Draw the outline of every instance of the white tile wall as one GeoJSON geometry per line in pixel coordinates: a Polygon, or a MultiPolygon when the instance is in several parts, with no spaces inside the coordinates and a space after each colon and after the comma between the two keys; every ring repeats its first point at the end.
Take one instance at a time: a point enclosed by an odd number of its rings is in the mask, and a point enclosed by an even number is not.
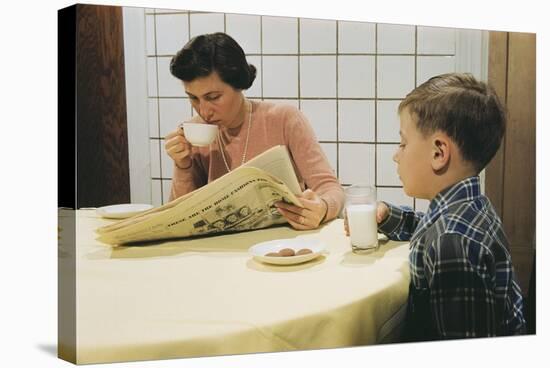
{"type": "Polygon", "coordinates": [[[272,17],[264,16],[262,19],[262,23],[263,53],[268,54],[276,53],[277,54],[296,54],[298,51],[298,23],[296,18],[272,17]]]}
{"type": "Polygon", "coordinates": [[[297,108],[300,108],[300,105],[299,100],[295,99],[278,99],[264,98],[263,101],[267,101],[274,104],[280,104],[289,105],[293,106],[297,108]]]}
{"type": "Polygon", "coordinates": [[[403,206],[401,205],[408,206],[413,208],[414,204],[414,198],[410,197],[405,194],[402,188],[388,188],[382,187],[377,189],[377,199],[380,201],[384,201],[396,205],[403,206]]]}
{"type": "Polygon", "coordinates": [[[383,145],[377,145],[377,185],[388,186],[401,186],[402,184],[397,173],[397,165],[392,158],[398,146],[397,144],[385,144],[383,145]]]}
{"type": "Polygon", "coordinates": [[[418,56],[417,61],[417,85],[421,84],[427,80],[432,77],[440,74],[447,73],[455,71],[455,60],[454,56],[418,56]]]}
{"type": "Polygon", "coordinates": [[[159,142],[161,150],[160,158],[161,164],[161,171],[162,169],[161,176],[163,178],[169,178],[173,177],[173,172],[174,164],[173,160],[169,157],[164,148],[164,140],[160,140],[159,142]]]}
{"type": "Polygon", "coordinates": [[[183,97],[187,96],[182,82],[171,74],[169,68],[171,57],[157,57],[158,71],[158,90],[159,88],[158,96],[163,97],[183,97]]]}
{"type": "Polygon", "coordinates": [[[166,203],[168,202],[170,193],[171,185],[171,181],[169,180],[162,180],[163,199],[163,202],[166,203]]]}
{"type": "Polygon", "coordinates": [[[373,144],[351,144],[341,143],[339,146],[339,177],[342,184],[349,184],[364,183],[375,184],[375,149],[373,144]]]}
{"type": "Polygon", "coordinates": [[[399,117],[397,111],[400,100],[385,100],[377,102],[377,142],[400,142],[399,128],[400,130],[399,117]]]}
{"type": "Polygon", "coordinates": [[[159,206],[163,204],[161,190],[161,180],[157,179],[153,179],[151,180],[152,192],[152,205],[157,206],[159,206]]]}
{"type": "Polygon", "coordinates": [[[150,141],[151,163],[151,176],[154,178],[159,178],[160,176],[160,145],[160,140],[158,139],[151,139],[150,141]]]}
{"type": "Polygon", "coordinates": [[[224,32],[225,28],[224,14],[216,13],[192,13],[189,15],[190,29],[190,38],[203,34],[219,32],[224,32]]]}
{"type": "Polygon", "coordinates": [[[363,142],[375,142],[375,116],[374,101],[368,100],[341,100],[339,103],[338,116],[339,114],[339,130],[338,137],[340,141],[363,142]]]}
{"type": "Polygon", "coordinates": [[[263,93],[265,97],[298,97],[298,56],[263,56],[263,93]]]}
{"type": "Polygon", "coordinates": [[[428,209],[430,201],[423,199],[416,199],[415,197],[415,208],[418,212],[419,211],[426,213],[428,209]]]}
{"type": "Polygon", "coordinates": [[[162,98],[159,99],[160,121],[160,137],[162,138],[176,129],[179,123],[189,119],[193,116],[191,112],[192,108],[188,98],[162,98]]]}
{"type": "MultiPolygon", "coordinates": [[[[150,31],[146,32],[146,51],[147,55],[155,55],[156,53],[156,45],[155,41],[156,33],[155,31],[150,31]]],[[[154,15],[146,15],[145,17],[146,25],[146,29],[149,30],[155,30],[155,20],[154,15]]]]}
{"type": "Polygon", "coordinates": [[[337,107],[336,100],[301,100],[301,110],[309,120],[314,130],[319,141],[336,141],[337,113],[337,107]]]}
{"type": "Polygon", "coordinates": [[[365,56],[345,55],[343,56],[338,56],[338,96],[341,98],[373,98],[375,95],[375,56],[365,56]]]}
{"type": "Polygon", "coordinates": [[[157,67],[157,62],[156,58],[148,57],[147,60],[147,79],[148,97],[158,96],[157,88],[158,90],[157,67]]]}
{"type": "Polygon", "coordinates": [[[164,151],[162,137],[172,130],[178,122],[193,114],[191,107],[187,102],[182,83],[171,75],[168,68],[171,57],[189,38],[199,34],[225,31],[237,40],[247,55],[248,62],[257,66],[257,76],[253,86],[243,93],[249,98],[293,105],[302,110],[309,120],[332,168],[344,185],[362,182],[377,183],[379,198],[399,204],[427,208],[428,202],[407,197],[403,192],[392,157],[399,139],[399,123],[397,107],[401,99],[417,85],[432,75],[455,70],[456,29],[442,28],[267,16],[212,13],[194,13],[173,10],[155,11],[151,9],[145,15],[148,90],[149,130],[150,141],[152,178],[160,179],[151,179],[153,204],[159,205],[168,199],[173,164],[164,151]]]}
{"type": "Polygon", "coordinates": [[[335,173],[337,173],[337,147],[336,143],[320,143],[320,145],[324,152],[330,165],[335,173]]]}
{"type": "Polygon", "coordinates": [[[168,13],[187,13],[187,10],[169,9],[153,9],[153,12],[157,14],[168,13]]]}
{"type": "Polygon", "coordinates": [[[455,29],[448,28],[428,27],[422,27],[418,26],[417,37],[418,41],[417,50],[418,54],[444,54],[453,55],[455,54],[456,34],[457,34],[455,29]]]}
{"type": "Polygon", "coordinates": [[[376,30],[375,32],[376,25],[373,23],[354,22],[338,21],[338,53],[375,53],[375,38],[376,30]]]}
{"type": "Polygon", "coordinates": [[[156,50],[158,55],[173,55],[184,46],[189,39],[189,16],[185,13],[180,14],[165,14],[155,15],[156,29],[156,33],[155,37],[156,41],[156,50]]]}
{"type": "Polygon", "coordinates": [[[377,52],[383,54],[414,54],[415,50],[415,26],[403,25],[379,24],[377,32],[378,41],[377,46],[378,47],[377,52]]]}
{"type": "Polygon", "coordinates": [[[336,56],[300,56],[300,89],[301,97],[329,97],[336,98],[336,56]],[[320,75],[325,76],[324,78],[319,78],[320,75]]]}
{"type": "Polygon", "coordinates": [[[378,56],[377,83],[379,98],[402,98],[414,88],[415,73],[414,64],[414,56],[378,56]]]}
{"type": "Polygon", "coordinates": [[[249,89],[244,91],[245,96],[252,98],[261,98],[262,94],[262,60],[261,56],[247,56],[248,63],[254,65],[256,68],[256,77],[252,85],[249,89]]]}
{"type": "Polygon", "coordinates": [[[257,54],[261,53],[261,16],[252,15],[226,14],[226,33],[235,39],[243,49],[246,54],[257,54]]]}
{"type": "Polygon", "coordinates": [[[149,132],[149,137],[160,137],[159,129],[158,108],[158,99],[154,98],[148,98],[148,110],[149,132]]]}
{"type": "Polygon", "coordinates": [[[336,21],[326,20],[300,19],[300,53],[330,53],[334,54],[336,51],[336,21]]]}

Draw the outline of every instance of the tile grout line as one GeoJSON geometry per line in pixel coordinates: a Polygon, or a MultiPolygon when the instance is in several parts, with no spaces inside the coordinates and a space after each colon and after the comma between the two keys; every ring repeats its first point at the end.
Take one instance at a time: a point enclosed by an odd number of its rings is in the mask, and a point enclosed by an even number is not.
{"type": "Polygon", "coordinates": [[[375,23],[375,52],[376,56],[374,56],[375,60],[374,61],[374,70],[375,68],[374,75],[374,80],[375,78],[374,87],[375,87],[374,94],[375,124],[375,134],[374,157],[374,186],[376,190],[378,183],[378,169],[377,156],[378,152],[377,139],[377,110],[378,88],[378,23],[375,23]]]}
{"type": "Polygon", "coordinates": [[[297,46],[298,54],[297,59],[298,57],[297,64],[298,62],[297,69],[297,75],[298,81],[297,80],[298,93],[298,109],[301,109],[301,58],[302,58],[300,54],[301,50],[301,44],[300,40],[301,36],[300,32],[301,30],[300,23],[301,25],[301,18],[297,18],[297,46]]]}
{"type": "Polygon", "coordinates": [[[340,178],[340,157],[339,153],[340,149],[339,144],[339,106],[340,102],[339,97],[339,46],[340,48],[339,41],[339,21],[336,21],[336,89],[335,93],[336,99],[335,98],[336,112],[336,172],[337,178],[340,178]]]}
{"type": "MultiPolygon", "coordinates": [[[[157,113],[157,130],[160,137],[161,116],[160,118],[161,113],[160,100],[158,97],[160,93],[159,92],[159,69],[157,51],[158,53],[157,40],[157,21],[156,8],[153,17],[153,29],[155,49],[154,51],[155,55],[155,73],[156,77],[157,113]]],[[[159,174],[162,179],[162,159],[161,145],[159,140],[157,146],[158,154],[159,174]]],[[[160,183],[160,203],[164,205],[163,191],[162,180],[160,183]]],[[[151,197],[151,202],[153,199],[151,197]]]]}
{"type": "Polygon", "coordinates": [[[261,70],[260,75],[260,80],[261,84],[260,89],[261,101],[264,101],[264,64],[263,43],[263,17],[264,16],[260,15],[260,66],[261,70]]]}
{"type": "MultiPolygon", "coordinates": [[[[414,74],[413,72],[414,78],[414,84],[413,88],[416,88],[418,80],[417,76],[417,72],[418,66],[417,67],[418,59],[418,28],[419,27],[415,26],[415,31],[414,36],[415,34],[414,45],[414,74]]],[[[417,199],[413,197],[413,208],[415,212],[417,209],[417,199]]]]}

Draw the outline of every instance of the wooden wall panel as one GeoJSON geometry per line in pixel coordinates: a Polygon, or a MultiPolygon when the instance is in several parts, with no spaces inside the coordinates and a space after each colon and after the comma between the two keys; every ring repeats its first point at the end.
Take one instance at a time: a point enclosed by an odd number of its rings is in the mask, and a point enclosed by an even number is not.
{"type": "Polygon", "coordinates": [[[504,175],[504,187],[503,218],[506,232],[510,240],[512,255],[518,272],[518,276],[523,290],[528,291],[529,278],[535,242],[536,186],[535,166],[536,150],[536,47],[534,34],[518,33],[509,33],[509,44],[507,102],[509,118],[506,139],[506,165],[504,175]]]}
{"type": "Polygon", "coordinates": [[[128,143],[126,110],[122,11],[121,7],[87,5],[78,4],[77,9],[77,38],[76,69],[77,89],[76,100],[77,110],[76,114],[77,124],[77,207],[94,207],[117,203],[126,203],[130,200],[128,143]]]}
{"type": "Polygon", "coordinates": [[[529,284],[535,249],[536,201],[536,174],[535,170],[536,154],[536,45],[535,34],[497,32],[491,32],[489,52],[489,80],[506,106],[508,114],[507,128],[502,147],[486,170],[486,192],[503,220],[505,231],[509,239],[512,257],[522,291],[526,296],[529,292],[529,284]]]}
{"type": "Polygon", "coordinates": [[[534,240],[535,206],[535,128],[536,100],[535,39],[534,34],[510,33],[508,73],[508,91],[507,102],[509,119],[506,136],[506,154],[507,160],[505,174],[505,199],[503,216],[506,220],[506,229],[512,243],[516,244],[523,243],[533,244],[534,240]]]}
{"type": "MultiPolygon", "coordinates": [[[[493,87],[502,102],[506,104],[507,90],[507,74],[508,32],[490,32],[489,39],[489,70],[488,81],[493,87]]],[[[485,190],[497,213],[502,217],[503,195],[504,165],[504,153],[506,138],[505,136],[502,143],[495,156],[486,168],[485,190]]]]}

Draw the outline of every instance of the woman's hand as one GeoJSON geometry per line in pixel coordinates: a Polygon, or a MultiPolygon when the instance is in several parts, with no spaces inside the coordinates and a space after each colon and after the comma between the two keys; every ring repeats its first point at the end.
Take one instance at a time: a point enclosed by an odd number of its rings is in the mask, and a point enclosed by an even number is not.
{"type": "MultiPolygon", "coordinates": [[[[389,213],[389,209],[387,205],[383,202],[378,202],[377,207],[377,211],[376,218],[378,225],[382,222],[388,217],[389,213]]],[[[346,236],[349,236],[349,228],[347,216],[347,213],[344,208],[344,225],[346,236]]]]}
{"type": "Polygon", "coordinates": [[[281,214],[286,218],[293,228],[300,230],[316,229],[324,218],[328,210],[328,207],[325,201],[320,198],[314,191],[308,189],[301,194],[297,196],[304,207],[302,208],[281,201],[275,204],[281,214]]]}
{"type": "Polygon", "coordinates": [[[181,127],[178,127],[176,131],[169,133],[165,138],[165,149],[168,155],[173,159],[175,163],[179,168],[184,169],[191,167],[191,144],[186,140],[181,127]]]}

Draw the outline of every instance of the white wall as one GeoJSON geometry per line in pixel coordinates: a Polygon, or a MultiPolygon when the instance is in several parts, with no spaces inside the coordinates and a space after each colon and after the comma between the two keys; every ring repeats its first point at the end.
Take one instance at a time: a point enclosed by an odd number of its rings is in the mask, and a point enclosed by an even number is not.
{"type": "MultiPolygon", "coordinates": [[[[134,180],[147,180],[151,189],[151,203],[159,205],[167,201],[173,164],[164,151],[162,138],[193,113],[180,82],[169,74],[168,64],[171,58],[191,37],[199,34],[223,31],[235,38],[242,46],[250,63],[257,67],[258,73],[253,86],[245,93],[249,98],[291,104],[301,109],[308,117],[332,166],[343,185],[364,181],[375,183],[380,199],[425,210],[428,201],[411,199],[404,194],[391,157],[399,142],[397,106],[408,92],[431,76],[452,71],[472,72],[476,77],[486,80],[487,60],[487,33],[482,31],[403,25],[216,13],[202,13],[178,10],[139,9],[142,31],[125,35],[125,43],[141,44],[143,60],[146,67],[147,89],[128,103],[128,110],[148,108],[147,123],[140,121],[138,130],[147,131],[150,154],[150,177],[134,180]]],[[[127,71],[126,78],[145,78],[141,69],[127,71]]],[[[130,20],[125,14],[125,29],[130,20]]],[[[131,21],[138,22],[135,13],[131,21]]]]}

